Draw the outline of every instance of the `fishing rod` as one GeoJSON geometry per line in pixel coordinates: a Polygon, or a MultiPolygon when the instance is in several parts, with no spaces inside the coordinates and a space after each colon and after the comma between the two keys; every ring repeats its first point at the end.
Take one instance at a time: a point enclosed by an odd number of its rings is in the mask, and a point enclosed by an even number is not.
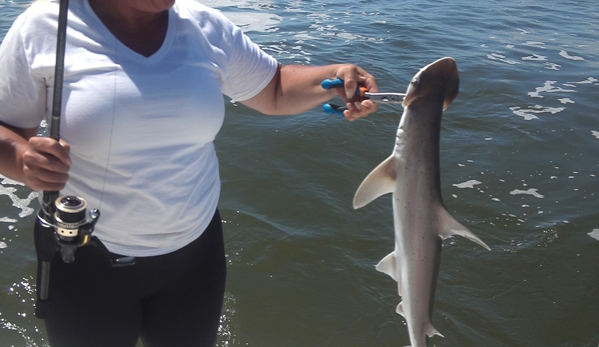
{"type": "MultiPolygon", "coordinates": [[[[59,252],[63,261],[68,264],[74,261],[77,248],[89,244],[96,246],[111,260],[113,266],[134,265],[134,257],[113,258],[103,243],[96,237],[91,235],[100,216],[100,212],[97,208],[91,211],[87,217],[87,203],[84,198],[75,196],[60,196],[60,191],[43,191],[41,206],[34,225],[34,242],[38,259],[37,282],[38,297],[35,314],[39,318],[46,318],[48,314],[50,265],[56,253],[59,252]]],[[[59,7],[55,73],[52,112],[49,127],[50,138],[60,142],[60,119],[61,121],[66,36],[69,0],[60,0],[59,7]]]]}

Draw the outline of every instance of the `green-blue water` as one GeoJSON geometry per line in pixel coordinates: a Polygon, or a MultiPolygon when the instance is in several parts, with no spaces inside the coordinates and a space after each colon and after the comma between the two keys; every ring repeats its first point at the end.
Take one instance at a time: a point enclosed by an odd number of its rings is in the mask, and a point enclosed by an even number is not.
{"type": "MultiPolygon", "coordinates": [[[[462,238],[445,240],[435,303],[434,325],[446,338],[433,337],[430,346],[523,346],[598,347],[599,337],[599,3],[595,0],[569,1],[472,1],[292,0],[273,1],[213,0],[204,2],[220,9],[282,63],[323,64],[350,60],[375,74],[383,91],[404,92],[411,77],[423,66],[444,55],[456,58],[461,76],[460,94],[444,115],[441,138],[442,189],[447,208],[493,249],[489,252],[462,238]]],[[[356,212],[350,203],[361,180],[392,151],[401,107],[381,106],[378,113],[353,124],[315,110],[296,117],[271,118],[254,113],[240,105],[228,104],[226,123],[216,142],[224,187],[220,207],[225,226],[229,273],[219,346],[297,347],[404,346],[410,343],[403,318],[394,312],[399,299],[394,281],[374,269],[374,265],[394,248],[390,197],[385,197],[356,212]]],[[[46,346],[43,323],[33,316],[35,261],[32,237],[33,212],[38,206],[27,188],[5,179],[0,187],[0,346],[46,346]]],[[[0,39],[29,0],[0,1],[0,39]]]]}

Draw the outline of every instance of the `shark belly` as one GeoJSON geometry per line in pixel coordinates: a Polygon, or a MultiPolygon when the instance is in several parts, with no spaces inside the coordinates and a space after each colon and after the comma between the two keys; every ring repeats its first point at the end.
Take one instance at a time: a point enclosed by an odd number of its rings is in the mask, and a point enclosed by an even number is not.
{"type": "MultiPolygon", "coordinates": [[[[437,212],[440,200],[434,189],[438,170],[436,163],[432,162],[427,146],[418,145],[416,151],[412,151],[413,156],[404,156],[403,167],[397,167],[398,176],[405,178],[396,182],[396,188],[393,194],[393,201],[396,247],[396,258],[400,268],[400,280],[398,284],[401,288],[402,302],[398,308],[399,312],[403,314],[408,324],[408,330],[412,347],[426,346],[426,338],[436,334],[440,335],[432,325],[431,320],[434,302],[435,292],[441,254],[441,241],[437,212]]],[[[410,148],[410,138],[405,145],[410,148]]],[[[419,140],[427,140],[420,137],[419,140]]]]}

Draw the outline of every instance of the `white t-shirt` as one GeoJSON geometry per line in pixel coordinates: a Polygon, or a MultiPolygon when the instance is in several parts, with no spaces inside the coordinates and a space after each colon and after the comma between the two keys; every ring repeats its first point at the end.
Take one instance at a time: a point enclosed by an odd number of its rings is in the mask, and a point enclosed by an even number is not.
{"type": "MultiPolygon", "coordinates": [[[[94,232],[113,253],[134,256],[150,256],[168,253],[180,248],[197,238],[209,224],[217,206],[220,190],[218,166],[213,141],[222,124],[224,116],[224,93],[235,100],[242,101],[255,96],[270,82],[277,69],[277,61],[265,53],[218,11],[207,7],[193,0],[178,0],[169,12],[168,30],[162,47],[149,58],[136,53],[118,41],[97,17],[86,0],[73,0],[70,5],[65,64],[63,102],[60,136],[71,145],[72,166],[67,186],[60,194],[81,196],[87,200],[89,208],[100,208],[101,216],[94,232]]],[[[55,1],[35,3],[16,20],[0,47],[0,120],[17,127],[35,128],[44,117],[49,121],[52,108],[58,5],[55,1]]]]}

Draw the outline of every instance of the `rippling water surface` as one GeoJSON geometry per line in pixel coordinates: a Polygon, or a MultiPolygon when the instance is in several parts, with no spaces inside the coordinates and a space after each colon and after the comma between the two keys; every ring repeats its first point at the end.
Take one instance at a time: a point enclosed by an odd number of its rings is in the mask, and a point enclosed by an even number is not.
{"type": "MultiPolygon", "coordinates": [[[[460,94],[444,115],[441,138],[442,189],[447,208],[493,249],[489,252],[462,238],[445,240],[433,319],[435,326],[446,338],[431,338],[430,346],[599,346],[599,119],[597,102],[599,93],[599,4],[595,1],[395,1],[286,0],[282,1],[214,0],[204,2],[221,10],[281,62],[317,65],[345,61],[355,62],[375,74],[383,91],[402,92],[418,69],[442,56],[452,56],[457,60],[461,79],[460,94]]],[[[224,187],[220,207],[225,226],[229,273],[219,346],[404,346],[410,343],[403,318],[394,312],[399,299],[394,281],[374,269],[374,265],[394,248],[390,197],[385,197],[358,211],[351,209],[351,199],[361,180],[392,151],[401,107],[381,106],[378,113],[353,124],[315,110],[296,117],[267,118],[234,103],[228,103],[226,124],[216,141],[224,187]]],[[[35,257],[31,232],[37,202],[33,193],[21,184],[4,179],[0,186],[0,346],[45,346],[44,324],[33,316],[35,291],[35,257]]],[[[0,39],[29,1],[0,1],[0,39]]]]}

